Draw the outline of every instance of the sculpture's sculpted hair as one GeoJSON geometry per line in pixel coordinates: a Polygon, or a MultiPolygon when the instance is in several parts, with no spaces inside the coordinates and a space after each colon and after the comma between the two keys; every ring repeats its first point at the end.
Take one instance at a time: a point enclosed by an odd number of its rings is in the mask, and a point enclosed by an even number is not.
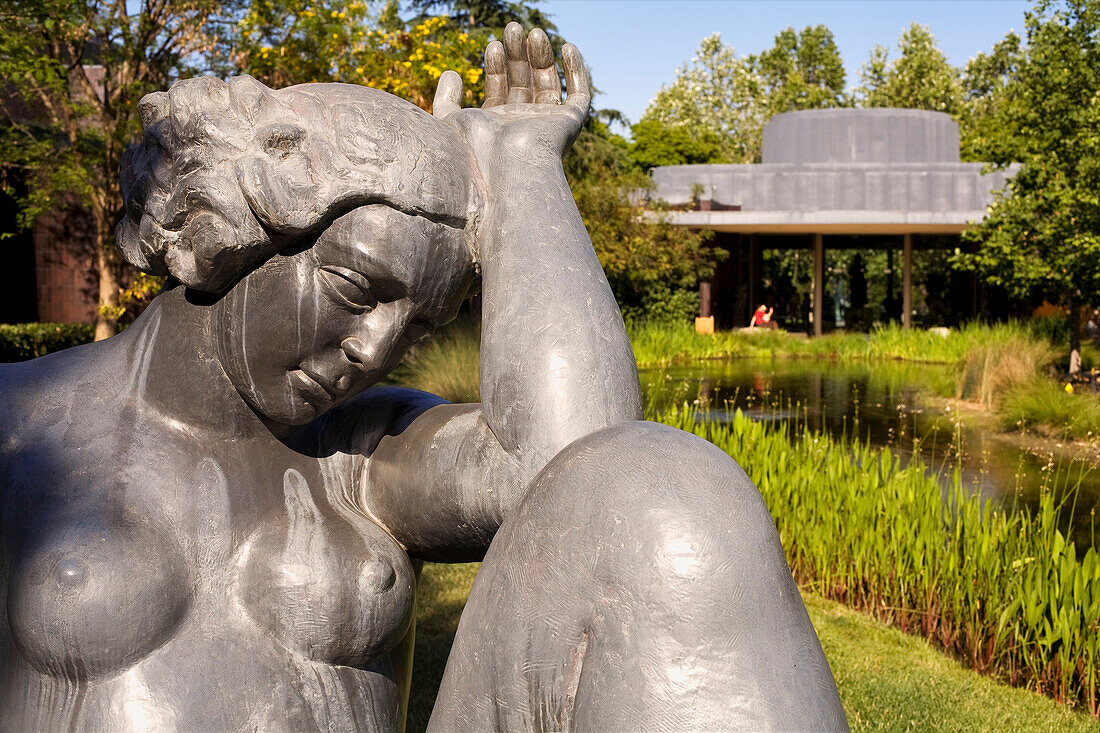
{"type": "Polygon", "coordinates": [[[171,276],[191,288],[219,295],[280,249],[322,230],[330,221],[355,207],[378,202],[449,225],[470,230],[479,205],[476,172],[467,147],[450,127],[411,104],[378,90],[346,84],[308,84],[273,91],[249,76],[223,81],[209,76],[180,81],[167,91],[147,95],[138,106],[145,130],[142,143],[128,151],[122,165],[122,189],[127,212],[117,231],[118,245],[129,262],[145,272],[171,276]]]}

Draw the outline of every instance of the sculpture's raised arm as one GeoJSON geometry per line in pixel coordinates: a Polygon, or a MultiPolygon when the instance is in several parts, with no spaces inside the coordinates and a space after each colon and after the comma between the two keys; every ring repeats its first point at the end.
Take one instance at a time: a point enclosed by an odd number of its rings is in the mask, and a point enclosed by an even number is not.
{"type": "Polygon", "coordinates": [[[635,362],[619,311],[564,176],[561,160],[586,119],[590,98],[588,79],[580,53],[569,43],[562,50],[567,95],[563,103],[549,37],[538,28],[526,36],[515,22],[485,52],[487,98],[482,109],[460,109],[461,79],[452,71],[441,76],[433,113],[458,129],[473,151],[483,182],[484,206],[476,226],[475,245],[483,280],[483,329],[480,373],[482,408],[448,406],[429,411],[399,437],[384,440],[372,458],[371,510],[415,551],[430,557],[456,559],[470,556],[453,548],[468,543],[474,556],[538,471],[566,445],[592,432],[641,418],[641,402],[635,362]],[[409,512],[408,492],[430,491],[422,511],[409,512]],[[426,455],[405,449],[416,440],[429,447],[426,455]],[[456,536],[456,532],[469,533],[473,525],[475,538],[456,536]],[[468,522],[454,524],[456,513],[468,522]]]}
{"type": "Polygon", "coordinates": [[[487,99],[482,110],[454,110],[461,88],[457,73],[442,77],[435,112],[458,126],[473,149],[487,188],[486,212],[480,226],[479,252],[484,288],[481,380],[484,417],[506,451],[520,458],[527,479],[572,441],[593,431],[642,417],[635,360],[618,309],[563,174],[561,160],[587,116],[590,98],[588,79],[579,51],[569,43],[562,49],[567,95],[563,105],[550,41],[542,30],[536,28],[526,40],[518,24],[512,24],[504,32],[504,43],[492,42],[486,51],[487,99]]]}

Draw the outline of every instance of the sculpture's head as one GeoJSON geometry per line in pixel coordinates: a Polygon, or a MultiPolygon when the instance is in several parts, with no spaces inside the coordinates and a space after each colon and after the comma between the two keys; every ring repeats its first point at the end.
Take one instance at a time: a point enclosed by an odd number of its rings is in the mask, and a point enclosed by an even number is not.
{"type": "Polygon", "coordinates": [[[377,90],[351,85],[306,85],[273,91],[246,76],[225,82],[211,78],[188,80],[141,100],[144,140],[124,160],[122,175],[127,214],[117,231],[123,256],[142,270],[175,278],[214,309],[213,337],[220,362],[241,396],[262,415],[284,423],[304,423],[377,381],[400,361],[410,343],[452,318],[474,275],[473,226],[480,207],[479,180],[469,149],[451,128],[410,104],[377,90]]]}

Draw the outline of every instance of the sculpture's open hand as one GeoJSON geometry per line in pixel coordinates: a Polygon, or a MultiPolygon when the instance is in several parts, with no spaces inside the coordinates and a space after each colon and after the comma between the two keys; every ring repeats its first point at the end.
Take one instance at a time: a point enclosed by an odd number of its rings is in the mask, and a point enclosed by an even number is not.
{"type": "Polygon", "coordinates": [[[580,52],[571,44],[564,44],[562,55],[566,84],[566,100],[562,103],[560,83],[549,38],[542,29],[534,29],[525,39],[521,25],[513,21],[504,30],[504,42],[494,41],[487,45],[485,54],[486,96],[482,109],[461,109],[462,89],[461,76],[449,70],[440,77],[433,105],[433,114],[453,124],[460,129],[473,149],[483,174],[488,179],[498,171],[500,165],[511,165],[517,154],[526,160],[546,153],[559,160],[578,134],[587,115],[591,97],[588,78],[580,52]]]}

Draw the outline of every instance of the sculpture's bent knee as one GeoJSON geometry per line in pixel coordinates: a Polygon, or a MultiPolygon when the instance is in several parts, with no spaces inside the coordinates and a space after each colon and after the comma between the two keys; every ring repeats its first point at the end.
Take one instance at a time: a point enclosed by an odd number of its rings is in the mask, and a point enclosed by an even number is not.
{"type": "Polygon", "coordinates": [[[666,426],[636,422],[601,431],[569,445],[536,477],[518,510],[505,521],[487,555],[462,620],[432,721],[439,730],[462,727],[621,729],[836,729],[846,727],[834,681],[787,565],[771,517],[757,489],[733,459],[708,442],[666,426]]]}

